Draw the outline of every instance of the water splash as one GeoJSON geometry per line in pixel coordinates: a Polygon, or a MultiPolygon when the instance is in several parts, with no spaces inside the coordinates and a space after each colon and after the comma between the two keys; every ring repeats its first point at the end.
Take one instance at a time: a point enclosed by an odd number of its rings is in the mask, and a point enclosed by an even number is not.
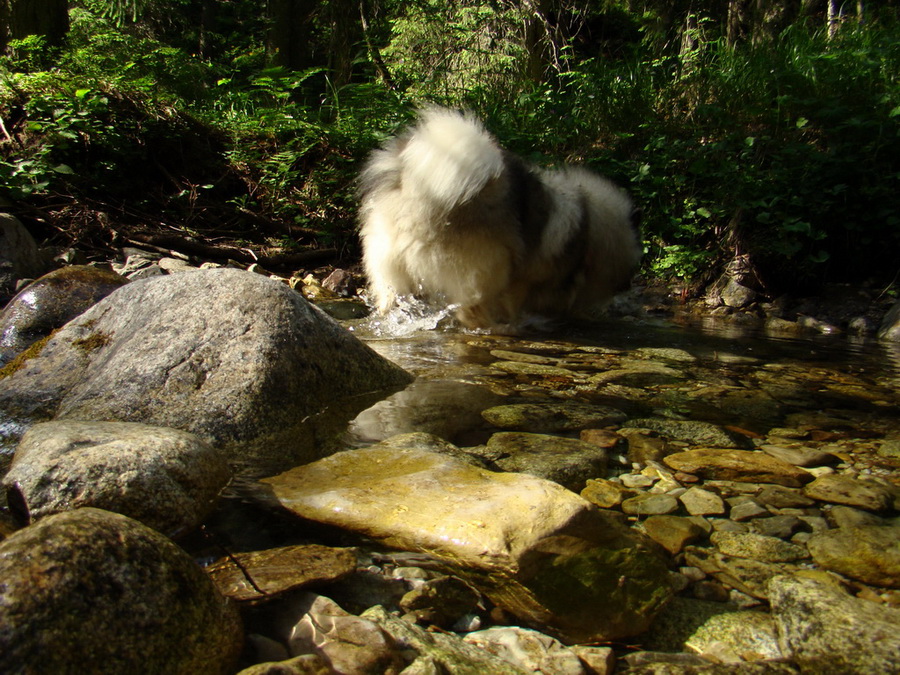
{"type": "Polygon", "coordinates": [[[409,296],[398,297],[397,305],[384,315],[372,316],[361,324],[364,331],[376,337],[406,337],[422,331],[432,331],[436,329],[449,327],[453,322],[453,314],[458,306],[454,305],[436,307],[422,300],[409,296]]]}

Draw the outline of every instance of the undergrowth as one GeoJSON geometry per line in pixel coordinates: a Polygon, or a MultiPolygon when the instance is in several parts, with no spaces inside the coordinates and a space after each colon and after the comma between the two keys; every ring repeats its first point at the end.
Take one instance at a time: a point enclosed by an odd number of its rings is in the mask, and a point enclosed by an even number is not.
{"type": "Polygon", "coordinates": [[[620,46],[615,55],[584,55],[564,48],[551,75],[538,81],[526,76],[528,56],[508,41],[496,52],[482,51],[477,32],[487,26],[506,41],[514,17],[482,11],[449,18],[432,7],[430,26],[411,16],[393,23],[383,57],[398,79],[387,84],[374,77],[365,59],[347,84],[336,86],[323,66],[296,72],[267,66],[265,51],[254,40],[213,38],[212,54],[200,55],[187,46],[101,17],[86,2],[73,15],[69,46],[50,61],[38,38],[18,42],[0,69],[0,101],[5,137],[0,148],[0,181],[10,197],[42,210],[48,235],[115,240],[121,233],[151,226],[190,235],[257,242],[274,247],[337,246],[351,262],[356,254],[354,180],[367,152],[412,118],[414,107],[427,101],[475,109],[505,144],[538,164],[566,160],[585,163],[627,187],[644,210],[645,273],[706,282],[737,256],[749,260],[764,290],[774,291],[829,280],[891,279],[900,240],[898,193],[900,44],[895,23],[844,27],[834,39],[798,24],[774,40],[734,47],[700,34],[689,50],[651,52],[637,44],[620,46]],[[450,65],[439,58],[445,43],[415,69],[409,58],[420,42],[450,20],[464,48],[450,65]]]}

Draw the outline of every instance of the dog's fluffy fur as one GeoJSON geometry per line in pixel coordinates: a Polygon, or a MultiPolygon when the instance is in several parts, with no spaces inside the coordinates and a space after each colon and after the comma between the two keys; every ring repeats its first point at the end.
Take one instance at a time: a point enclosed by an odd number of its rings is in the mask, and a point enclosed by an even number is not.
{"type": "Polygon", "coordinates": [[[379,312],[388,312],[400,296],[416,296],[432,302],[456,306],[457,317],[465,327],[484,327],[517,323],[528,315],[559,317],[591,314],[629,286],[641,254],[631,198],[609,181],[574,165],[546,172],[503,150],[475,117],[434,107],[420,113],[419,123],[372,154],[360,177],[361,234],[371,299],[379,312]]]}

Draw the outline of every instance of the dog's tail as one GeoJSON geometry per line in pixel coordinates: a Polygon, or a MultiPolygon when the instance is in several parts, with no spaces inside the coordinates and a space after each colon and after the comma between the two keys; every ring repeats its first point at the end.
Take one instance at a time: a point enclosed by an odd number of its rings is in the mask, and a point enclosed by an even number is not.
{"type": "Polygon", "coordinates": [[[504,154],[498,143],[475,118],[455,111],[437,107],[426,109],[420,113],[420,119],[400,149],[399,159],[401,176],[404,187],[437,208],[446,211],[469,201],[482,192],[488,184],[503,174],[505,165],[504,154]]]}

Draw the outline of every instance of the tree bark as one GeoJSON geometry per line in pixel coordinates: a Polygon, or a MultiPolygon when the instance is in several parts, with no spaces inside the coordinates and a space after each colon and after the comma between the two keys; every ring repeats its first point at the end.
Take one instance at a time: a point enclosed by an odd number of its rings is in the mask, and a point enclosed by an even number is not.
{"type": "Polygon", "coordinates": [[[267,51],[271,64],[293,70],[302,70],[311,66],[311,40],[313,24],[312,19],[319,5],[315,0],[267,0],[266,9],[270,24],[267,36],[267,51]]]}

